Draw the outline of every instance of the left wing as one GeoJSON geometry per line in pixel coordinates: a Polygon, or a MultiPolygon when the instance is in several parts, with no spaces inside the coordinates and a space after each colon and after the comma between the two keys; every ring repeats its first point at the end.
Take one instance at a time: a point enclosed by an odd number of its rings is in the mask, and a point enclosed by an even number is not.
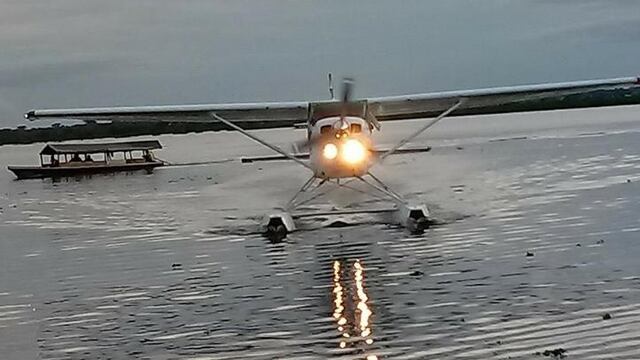
{"type": "Polygon", "coordinates": [[[424,118],[434,116],[449,109],[461,100],[465,100],[457,109],[458,111],[482,108],[492,106],[510,104],[530,100],[557,97],[588,92],[589,91],[632,87],[640,86],[640,77],[621,78],[572,82],[493,88],[408,95],[372,98],[367,99],[370,113],[379,121],[399,119],[424,118]]]}

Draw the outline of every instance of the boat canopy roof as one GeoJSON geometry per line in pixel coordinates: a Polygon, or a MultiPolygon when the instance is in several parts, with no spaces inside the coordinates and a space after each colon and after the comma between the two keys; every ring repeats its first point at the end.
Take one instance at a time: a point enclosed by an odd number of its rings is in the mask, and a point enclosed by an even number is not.
{"type": "Polygon", "coordinates": [[[121,152],[141,150],[153,150],[162,148],[161,144],[155,140],[150,141],[139,141],[129,142],[107,143],[85,144],[47,144],[44,149],[40,153],[40,155],[69,154],[99,153],[114,152],[121,152]]]}

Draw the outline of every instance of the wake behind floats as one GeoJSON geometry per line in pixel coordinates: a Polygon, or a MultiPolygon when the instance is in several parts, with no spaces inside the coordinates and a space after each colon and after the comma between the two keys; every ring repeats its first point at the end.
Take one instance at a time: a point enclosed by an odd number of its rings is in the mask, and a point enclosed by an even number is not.
{"type": "Polygon", "coordinates": [[[640,78],[635,77],[470,90],[358,99],[352,99],[353,79],[344,79],[340,101],[335,99],[329,74],[331,101],[186,105],[33,110],[25,114],[26,119],[68,119],[90,121],[161,122],[220,122],[277,153],[284,159],[293,161],[311,172],[310,177],[280,212],[267,215],[263,224],[266,235],[275,240],[280,240],[295,229],[295,212],[301,205],[306,204],[322,195],[323,185],[331,183],[344,188],[360,191],[349,185],[353,182],[364,183],[368,193],[377,197],[383,197],[395,205],[393,209],[397,221],[415,233],[421,233],[429,225],[429,213],[425,204],[413,204],[393,190],[371,172],[371,167],[393,154],[403,153],[403,146],[458,109],[470,110],[528,100],[562,96],[596,90],[635,87],[640,85],[640,78]],[[237,123],[261,122],[265,128],[283,127],[283,123],[304,123],[307,130],[307,136],[298,146],[307,152],[292,154],[268,142],[245,130],[237,123]],[[421,118],[437,112],[441,114],[390,148],[382,150],[374,147],[372,133],[381,130],[380,121],[421,118]]]}

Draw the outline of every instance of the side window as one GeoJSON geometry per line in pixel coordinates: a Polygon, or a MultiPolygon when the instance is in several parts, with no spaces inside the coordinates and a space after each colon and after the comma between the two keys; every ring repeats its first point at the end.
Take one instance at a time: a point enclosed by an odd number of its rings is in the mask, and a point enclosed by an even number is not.
{"type": "Polygon", "coordinates": [[[362,127],[361,124],[352,123],[350,127],[350,132],[353,133],[360,133],[362,131],[362,127]]]}
{"type": "Polygon", "coordinates": [[[330,125],[325,125],[321,127],[320,132],[322,134],[326,134],[330,133],[332,126],[330,125]]]}

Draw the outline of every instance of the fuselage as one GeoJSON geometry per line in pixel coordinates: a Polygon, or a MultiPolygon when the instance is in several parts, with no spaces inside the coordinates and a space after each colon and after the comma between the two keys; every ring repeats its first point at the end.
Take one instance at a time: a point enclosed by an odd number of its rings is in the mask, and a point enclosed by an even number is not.
{"type": "Polygon", "coordinates": [[[314,171],[315,176],[321,178],[341,178],[356,177],[365,175],[373,164],[372,141],[371,136],[372,130],[369,124],[363,119],[359,117],[348,116],[341,118],[337,116],[319,119],[315,123],[308,126],[308,139],[310,143],[310,163],[314,171]]]}

